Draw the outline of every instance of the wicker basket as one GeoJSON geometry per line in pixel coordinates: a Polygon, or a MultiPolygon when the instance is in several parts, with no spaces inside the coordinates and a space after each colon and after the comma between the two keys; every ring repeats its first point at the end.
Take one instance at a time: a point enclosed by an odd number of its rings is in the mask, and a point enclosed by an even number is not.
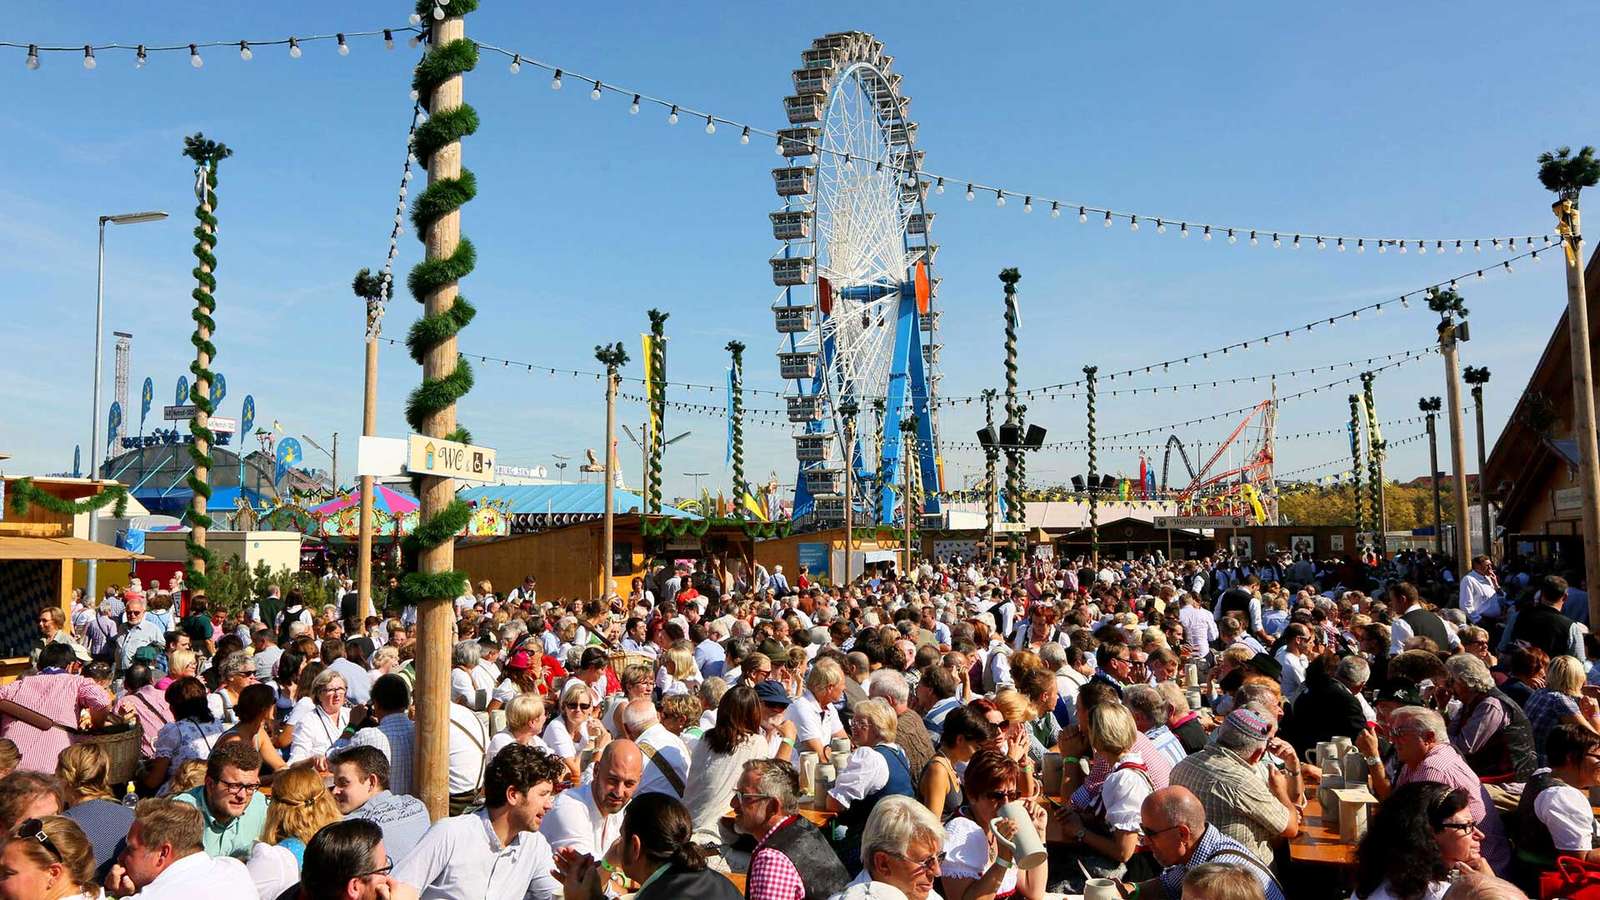
{"type": "Polygon", "coordinates": [[[74,735],[73,743],[78,744],[90,743],[98,745],[108,758],[109,764],[108,782],[113,785],[122,785],[134,779],[139,764],[142,730],[140,724],[135,721],[125,726],[74,735]]]}

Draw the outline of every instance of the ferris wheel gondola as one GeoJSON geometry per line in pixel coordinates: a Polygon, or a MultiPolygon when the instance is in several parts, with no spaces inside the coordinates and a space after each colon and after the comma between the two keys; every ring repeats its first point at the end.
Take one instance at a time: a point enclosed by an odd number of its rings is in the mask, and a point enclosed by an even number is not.
{"type": "MultiPolygon", "coordinates": [[[[907,116],[909,102],[881,42],[860,31],[817,38],[792,75],[796,93],[783,101],[790,126],[779,132],[777,148],[787,163],[773,170],[774,186],[785,207],[769,215],[773,235],[783,246],[771,260],[773,280],[783,291],[773,309],[780,376],[792,386],[786,401],[788,420],[804,429],[794,437],[798,464],[794,516],[818,525],[835,524],[843,519],[845,478],[854,479],[861,521],[893,522],[902,503],[899,478],[905,452],[900,422],[915,419],[915,479],[931,494],[941,487],[935,412],[938,361],[935,259],[939,247],[930,240],[934,215],[925,208],[929,183],[921,176],[922,151],[915,147],[917,124],[907,116]],[[845,446],[845,410],[857,409],[852,446],[845,446]]],[[[937,499],[929,499],[923,514],[937,512],[937,499]]]]}

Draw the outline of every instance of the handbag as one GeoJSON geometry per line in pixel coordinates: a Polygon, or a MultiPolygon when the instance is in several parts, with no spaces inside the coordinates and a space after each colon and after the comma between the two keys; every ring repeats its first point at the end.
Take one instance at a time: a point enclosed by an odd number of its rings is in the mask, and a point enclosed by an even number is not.
{"type": "Polygon", "coordinates": [[[1559,856],[1554,870],[1539,873],[1539,897],[1543,900],[1600,900],[1600,866],[1571,856],[1559,856]]]}

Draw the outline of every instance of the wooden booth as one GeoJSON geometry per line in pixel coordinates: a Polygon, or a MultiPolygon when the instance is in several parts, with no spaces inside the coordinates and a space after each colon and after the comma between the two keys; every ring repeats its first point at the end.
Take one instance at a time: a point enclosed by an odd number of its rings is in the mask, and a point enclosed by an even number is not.
{"type": "MultiPolygon", "coordinates": [[[[10,681],[27,668],[29,650],[39,638],[37,621],[40,610],[52,606],[60,607],[70,618],[74,563],[79,560],[126,561],[142,558],[137,554],[116,547],[72,537],[72,516],[59,514],[38,505],[30,505],[21,515],[8,508],[16,478],[0,479],[4,489],[0,498],[0,681],[10,681]]],[[[35,478],[32,485],[64,500],[77,501],[98,493],[108,483],[78,478],[35,478]]]]}
{"type": "Polygon", "coordinates": [[[889,567],[898,572],[903,566],[903,542],[897,537],[904,532],[887,525],[877,535],[881,540],[862,536],[865,526],[857,529],[857,537],[850,560],[851,578],[845,577],[845,558],[844,528],[838,527],[757,541],[754,546],[755,560],[772,572],[779,565],[791,586],[795,584],[803,567],[810,581],[826,585],[850,580],[861,575],[868,567],[889,567]]]}

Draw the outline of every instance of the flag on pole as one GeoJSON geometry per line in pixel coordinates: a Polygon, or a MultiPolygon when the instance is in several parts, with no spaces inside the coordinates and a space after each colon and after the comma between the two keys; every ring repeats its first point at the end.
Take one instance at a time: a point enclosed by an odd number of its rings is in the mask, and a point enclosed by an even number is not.
{"type": "Polygon", "coordinates": [[[153,378],[147,377],[143,383],[141,394],[141,408],[140,431],[142,433],[146,419],[152,407],[153,401],[153,378]]]}
{"type": "Polygon", "coordinates": [[[123,414],[120,402],[112,401],[108,414],[107,447],[114,444],[123,421],[123,414]]]}
{"type": "Polygon", "coordinates": [[[247,395],[243,403],[241,413],[241,437],[249,434],[254,424],[256,416],[256,406],[252,395],[247,395]]]}
{"type": "Polygon", "coordinates": [[[73,477],[76,478],[82,477],[81,468],[81,445],[75,445],[74,450],[73,477]]]}
{"type": "Polygon", "coordinates": [[[644,396],[647,407],[646,433],[642,436],[646,446],[650,447],[651,433],[660,426],[655,420],[654,407],[654,390],[652,356],[653,336],[648,333],[641,333],[644,375],[644,396]]]}
{"type": "Polygon", "coordinates": [[[215,375],[210,399],[214,409],[219,409],[222,402],[226,394],[227,385],[225,377],[222,373],[218,372],[215,375]]]}
{"type": "Polygon", "coordinates": [[[180,375],[176,384],[174,405],[184,405],[188,402],[189,396],[189,383],[186,375],[180,375]]]}

